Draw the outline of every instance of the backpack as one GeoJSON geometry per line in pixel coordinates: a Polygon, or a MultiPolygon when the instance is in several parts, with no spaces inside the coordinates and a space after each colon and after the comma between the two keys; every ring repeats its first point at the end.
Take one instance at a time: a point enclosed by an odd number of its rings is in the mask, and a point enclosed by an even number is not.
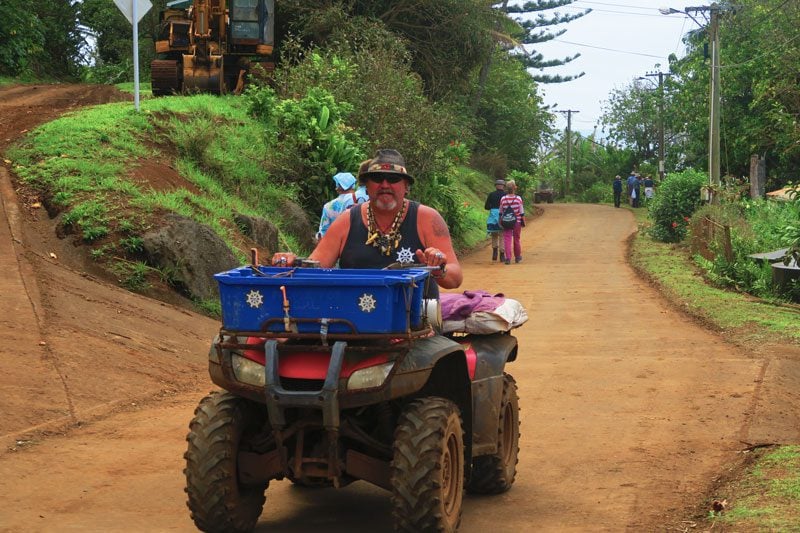
{"type": "Polygon", "coordinates": [[[500,220],[500,225],[505,229],[512,229],[516,226],[517,220],[516,215],[512,206],[507,206],[503,211],[500,220]]]}

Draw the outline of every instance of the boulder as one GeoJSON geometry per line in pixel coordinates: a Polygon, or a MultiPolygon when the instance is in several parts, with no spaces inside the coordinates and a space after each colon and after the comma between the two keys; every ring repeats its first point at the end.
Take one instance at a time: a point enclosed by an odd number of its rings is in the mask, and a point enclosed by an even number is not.
{"type": "Polygon", "coordinates": [[[263,218],[241,214],[234,214],[234,220],[238,226],[242,229],[243,233],[256,243],[260,247],[264,249],[269,253],[273,253],[278,252],[278,230],[276,226],[269,221],[263,218]]]}
{"type": "Polygon", "coordinates": [[[309,219],[307,215],[299,205],[289,200],[283,200],[282,209],[283,220],[281,226],[285,232],[295,236],[297,243],[304,249],[299,252],[308,252],[312,251],[315,245],[314,238],[317,228],[309,219]]]}
{"type": "Polygon", "coordinates": [[[211,228],[179,215],[171,214],[165,217],[163,226],[142,236],[144,253],[148,263],[157,268],[171,272],[174,280],[191,297],[202,299],[218,299],[217,282],[213,279],[213,274],[239,266],[239,262],[225,243],[211,228]]]}

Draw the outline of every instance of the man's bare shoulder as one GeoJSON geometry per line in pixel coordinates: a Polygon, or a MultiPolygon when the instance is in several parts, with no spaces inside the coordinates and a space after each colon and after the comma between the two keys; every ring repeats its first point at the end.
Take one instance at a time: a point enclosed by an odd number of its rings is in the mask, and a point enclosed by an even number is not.
{"type": "Polygon", "coordinates": [[[435,236],[440,237],[449,237],[449,230],[446,223],[440,213],[431,207],[420,204],[418,217],[421,226],[426,229],[430,228],[435,236]]]}

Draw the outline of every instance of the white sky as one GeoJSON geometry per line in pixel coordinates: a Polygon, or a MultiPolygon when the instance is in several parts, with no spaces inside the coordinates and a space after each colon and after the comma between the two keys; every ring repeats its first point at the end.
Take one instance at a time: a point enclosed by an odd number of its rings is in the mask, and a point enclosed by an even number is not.
{"type": "MultiPolygon", "coordinates": [[[[660,15],[658,7],[669,7],[683,11],[687,7],[709,5],[708,1],[700,0],[681,2],[668,0],[577,0],[570,5],[543,13],[576,13],[590,7],[593,11],[587,15],[570,23],[550,27],[555,29],[566,28],[567,32],[551,41],[535,45],[535,49],[543,54],[545,59],[559,59],[578,53],[582,56],[564,66],[545,69],[543,73],[567,75],[585,72],[584,76],[571,82],[540,85],[545,103],[559,110],[578,110],[578,114],[572,114],[572,129],[589,135],[602,114],[603,105],[613,88],[624,88],[633,80],[650,72],[668,71],[668,56],[674,52],[680,58],[686,54],[681,38],[687,32],[696,28],[696,24],[684,14],[660,15]]],[[[557,112],[556,126],[562,130],[566,127],[566,115],[557,112]]],[[[706,23],[701,15],[691,13],[701,23],[706,23]]],[[[598,136],[603,136],[598,128],[598,136]]]]}

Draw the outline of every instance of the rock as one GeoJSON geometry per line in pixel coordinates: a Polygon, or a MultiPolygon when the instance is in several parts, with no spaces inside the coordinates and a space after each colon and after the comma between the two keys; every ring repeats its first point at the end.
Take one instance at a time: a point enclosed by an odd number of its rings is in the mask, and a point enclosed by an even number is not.
{"type": "Polygon", "coordinates": [[[235,214],[234,219],[235,223],[242,229],[244,234],[254,241],[258,246],[264,249],[269,253],[273,253],[278,252],[278,229],[274,224],[264,218],[251,216],[242,214],[235,214]]]}
{"type": "MultiPolygon", "coordinates": [[[[302,250],[291,250],[291,251],[304,253],[313,251],[314,245],[314,238],[317,228],[309,219],[301,207],[297,204],[289,200],[284,200],[282,206],[282,212],[283,220],[281,226],[285,232],[295,236],[299,245],[304,249],[302,250]]],[[[289,250],[279,250],[283,252],[289,250]]]]}
{"type": "Polygon", "coordinates": [[[213,274],[239,266],[237,259],[221,238],[208,227],[192,220],[175,214],[165,216],[165,225],[142,236],[143,244],[143,252],[148,263],[155,267],[170,272],[174,280],[189,296],[201,299],[218,299],[217,282],[213,279],[213,274]]]}

